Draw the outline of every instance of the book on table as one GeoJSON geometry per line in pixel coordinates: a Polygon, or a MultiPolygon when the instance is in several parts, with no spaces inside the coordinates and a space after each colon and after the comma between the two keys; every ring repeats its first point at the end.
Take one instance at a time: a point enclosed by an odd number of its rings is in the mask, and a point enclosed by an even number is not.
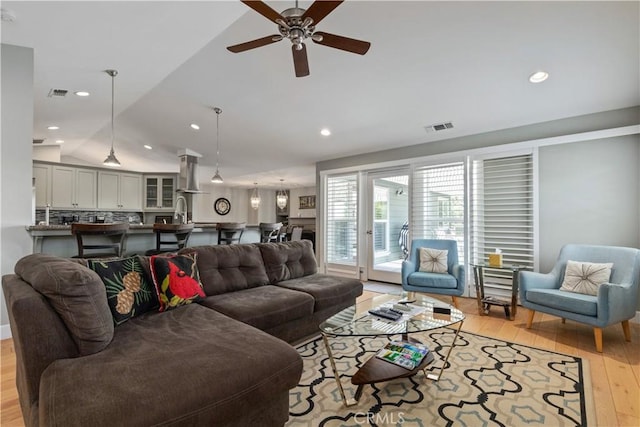
{"type": "Polygon", "coordinates": [[[412,370],[419,366],[422,361],[429,351],[428,347],[419,343],[402,341],[393,341],[388,343],[376,353],[376,357],[409,370],[412,370]]]}

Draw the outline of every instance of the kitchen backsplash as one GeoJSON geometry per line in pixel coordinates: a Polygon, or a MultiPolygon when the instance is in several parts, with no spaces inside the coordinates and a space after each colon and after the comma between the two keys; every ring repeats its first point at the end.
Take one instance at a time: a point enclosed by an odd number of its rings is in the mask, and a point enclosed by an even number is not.
{"type": "MultiPolygon", "coordinates": [[[[77,222],[95,222],[97,218],[104,217],[104,222],[108,223],[115,222],[125,222],[137,224],[143,222],[143,214],[140,212],[133,212],[119,211],[115,212],[107,211],[84,211],[62,210],[50,210],[49,217],[49,224],[54,225],[68,223],[72,222],[77,215],[77,222]]],[[[36,209],[35,216],[35,222],[38,224],[45,221],[46,209],[36,209]]]]}

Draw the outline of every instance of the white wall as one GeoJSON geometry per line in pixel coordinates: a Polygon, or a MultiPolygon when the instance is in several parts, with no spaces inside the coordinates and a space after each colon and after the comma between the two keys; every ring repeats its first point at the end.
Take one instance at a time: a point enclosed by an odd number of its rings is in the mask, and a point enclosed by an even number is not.
{"type": "Polygon", "coordinates": [[[622,137],[543,147],[539,148],[539,204],[540,238],[540,270],[547,273],[553,266],[561,247],[568,243],[578,243],[638,247],[640,232],[640,135],[631,135],[622,137]]]}
{"type": "Polygon", "coordinates": [[[55,162],[60,162],[61,158],[61,149],[60,145],[48,145],[38,146],[34,145],[32,148],[32,160],[44,161],[55,162]]]}
{"type": "Polygon", "coordinates": [[[310,187],[294,188],[290,189],[290,197],[289,201],[290,207],[289,214],[292,219],[297,217],[304,218],[316,218],[316,209],[299,209],[299,197],[303,196],[307,196],[316,195],[316,186],[310,187]]]}
{"type": "MultiPolygon", "coordinates": [[[[1,44],[1,122],[0,159],[0,271],[2,275],[13,273],[15,263],[22,257],[32,252],[31,240],[25,228],[32,216],[32,158],[33,106],[34,93],[33,88],[33,49],[1,44]]],[[[10,333],[4,297],[0,291],[0,338],[8,338],[10,333]]]]}

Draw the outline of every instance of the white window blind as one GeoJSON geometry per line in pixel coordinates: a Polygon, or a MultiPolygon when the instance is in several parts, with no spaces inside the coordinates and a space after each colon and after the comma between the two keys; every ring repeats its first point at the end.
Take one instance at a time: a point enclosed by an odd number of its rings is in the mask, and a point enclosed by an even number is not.
{"type": "MultiPolygon", "coordinates": [[[[497,247],[502,251],[504,264],[516,264],[534,268],[533,191],[533,154],[515,156],[487,159],[474,161],[472,169],[471,226],[472,255],[474,263],[488,263],[488,253],[493,253],[497,247]]],[[[511,284],[511,273],[507,271],[485,269],[485,280],[499,287],[511,284]]]]}
{"type": "Polygon", "coordinates": [[[425,238],[430,239],[448,239],[457,241],[459,262],[464,264],[464,245],[465,183],[464,162],[458,162],[444,165],[416,167],[413,174],[412,224],[410,224],[413,239],[425,238]]]}
{"type": "Polygon", "coordinates": [[[326,257],[328,263],[332,263],[356,266],[357,254],[357,214],[358,194],[357,175],[352,175],[327,177],[327,191],[326,198],[327,202],[326,257]]]}
{"type": "Polygon", "coordinates": [[[388,225],[389,219],[389,188],[386,187],[374,186],[374,221],[373,234],[374,248],[376,252],[381,252],[385,253],[389,251],[389,229],[388,225]]]}

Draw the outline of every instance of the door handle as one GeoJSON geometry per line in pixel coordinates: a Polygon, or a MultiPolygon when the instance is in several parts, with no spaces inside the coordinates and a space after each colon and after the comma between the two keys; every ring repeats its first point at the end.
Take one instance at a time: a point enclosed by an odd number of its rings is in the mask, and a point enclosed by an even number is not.
{"type": "Polygon", "coordinates": [[[368,230],[367,229],[366,234],[371,235],[373,234],[372,231],[373,230],[368,230]]]}

